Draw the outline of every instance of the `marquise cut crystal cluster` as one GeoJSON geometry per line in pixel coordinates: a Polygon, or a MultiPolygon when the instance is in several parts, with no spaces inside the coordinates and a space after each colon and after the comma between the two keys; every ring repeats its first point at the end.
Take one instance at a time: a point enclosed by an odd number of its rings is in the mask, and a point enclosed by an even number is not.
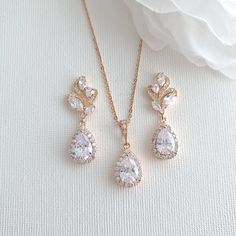
{"type": "Polygon", "coordinates": [[[153,136],[152,142],[153,146],[153,151],[156,157],[163,159],[168,159],[172,158],[177,155],[178,147],[178,142],[175,133],[172,131],[170,126],[165,123],[164,113],[166,108],[173,104],[177,96],[177,91],[173,88],[169,88],[170,80],[163,72],[159,72],[156,77],[156,83],[152,85],[148,86],[148,93],[152,99],[152,106],[155,111],[157,111],[160,116],[161,120],[160,124],[153,136]]]}
{"type": "Polygon", "coordinates": [[[175,100],[177,96],[177,91],[173,88],[169,88],[170,80],[163,72],[161,72],[157,74],[156,79],[156,83],[152,85],[148,86],[148,92],[153,101],[152,102],[152,106],[154,110],[159,112],[162,114],[164,114],[164,110],[169,106],[174,103],[175,100]]]}
{"type": "Polygon", "coordinates": [[[97,95],[97,90],[89,87],[86,84],[86,79],[84,76],[80,76],[73,85],[73,93],[69,94],[67,98],[68,102],[73,109],[79,113],[81,121],[81,124],[79,129],[72,139],[72,141],[69,150],[70,157],[80,163],[87,163],[91,161],[95,158],[96,150],[96,145],[95,140],[92,134],[85,126],[85,120],[86,116],[94,111],[95,107],[93,103],[97,95]]]}
{"type": "Polygon", "coordinates": [[[97,90],[89,87],[86,84],[86,79],[84,76],[80,76],[75,82],[73,86],[73,91],[72,93],[68,95],[68,101],[71,107],[77,111],[81,113],[87,114],[91,114],[94,111],[95,107],[93,104],[93,102],[97,95],[97,90]]]}

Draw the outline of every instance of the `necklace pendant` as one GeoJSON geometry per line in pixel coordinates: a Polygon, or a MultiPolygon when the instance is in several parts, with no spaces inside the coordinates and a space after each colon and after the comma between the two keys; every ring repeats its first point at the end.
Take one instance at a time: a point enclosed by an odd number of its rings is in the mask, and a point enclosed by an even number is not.
{"type": "Polygon", "coordinates": [[[159,126],[157,130],[155,132],[153,136],[152,142],[153,144],[153,150],[154,154],[157,158],[164,159],[170,159],[176,156],[178,151],[178,141],[175,134],[172,130],[171,127],[164,122],[162,122],[159,126]]]}
{"type": "Polygon", "coordinates": [[[126,149],[119,159],[116,163],[115,172],[115,179],[118,184],[125,187],[132,187],[138,184],[141,180],[142,176],[142,172],[141,165],[139,161],[134,153],[129,150],[131,149],[126,149]]]}

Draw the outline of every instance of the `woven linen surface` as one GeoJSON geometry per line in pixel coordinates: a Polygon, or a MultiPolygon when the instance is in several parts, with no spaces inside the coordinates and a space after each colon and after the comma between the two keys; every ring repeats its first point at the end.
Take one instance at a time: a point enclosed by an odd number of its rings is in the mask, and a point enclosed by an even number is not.
{"type": "MultiPolygon", "coordinates": [[[[141,185],[131,189],[123,189],[113,184],[112,171],[115,162],[121,152],[121,140],[119,130],[114,126],[90,34],[80,0],[10,0],[0,0],[1,5],[0,50],[0,182],[0,236],[154,236],[190,236],[194,235],[232,236],[236,235],[236,109],[236,83],[229,80],[207,68],[197,68],[177,53],[167,48],[157,53],[153,52],[145,46],[142,57],[140,79],[137,89],[134,114],[130,128],[129,136],[133,152],[136,153],[142,164],[144,176],[141,185]],[[86,75],[90,86],[98,89],[99,93],[96,103],[96,112],[90,116],[87,126],[96,137],[98,149],[97,158],[89,165],[78,165],[68,159],[67,149],[71,139],[78,126],[78,119],[75,113],[68,108],[64,95],[69,93],[76,72],[86,75]],[[179,94],[177,103],[166,111],[167,120],[177,134],[180,146],[178,156],[173,160],[161,161],[154,158],[151,151],[151,138],[158,121],[145,90],[146,86],[153,82],[153,73],[164,70],[172,79],[172,85],[176,87],[179,94]]],[[[88,2],[110,82],[115,102],[120,118],[125,118],[126,114],[131,80],[133,76],[138,43],[138,37],[132,24],[132,20],[124,3],[117,0],[88,1],[88,2]]]]}

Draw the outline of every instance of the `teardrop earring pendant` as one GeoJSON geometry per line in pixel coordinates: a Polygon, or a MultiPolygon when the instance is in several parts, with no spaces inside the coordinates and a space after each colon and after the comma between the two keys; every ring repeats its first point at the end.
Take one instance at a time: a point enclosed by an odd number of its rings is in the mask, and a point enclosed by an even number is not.
{"type": "Polygon", "coordinates": [[[162,71],[156,75],[156,83],[148,86],[148,93],[152,100],[152,106],[154,110],[159,114],[160,122],[152,138],[153,152],[156,157],[162,159],[170,159],[176,156],[178,151],[178,141],[175,134],[172,130],[170,126],[166,122],[166,118],[164,117],[165,109],[175,102],[177,95],[176,89],[169,87],[170,83],[170,79],[162,71]]]}
{"type": "Polygon", "coordinates": [[[97,96],[97,90],[89,87],[86,84],[86,80],[85,76],[81,76],[73,83],[73,91],[67,96],[67,100],[72,109],[79,113],[79,122],[80,120],[79,128],[75,135],[73,136],[71,144],[69,150],[69,154],[71,158],[79,163],[88,163],[92,161],[95,157],[96,151],[96,143],[94,137],[90,131],[86,127],[86,120],[87,116],[93,112],[96,107],[92,104],[97,96]]]}

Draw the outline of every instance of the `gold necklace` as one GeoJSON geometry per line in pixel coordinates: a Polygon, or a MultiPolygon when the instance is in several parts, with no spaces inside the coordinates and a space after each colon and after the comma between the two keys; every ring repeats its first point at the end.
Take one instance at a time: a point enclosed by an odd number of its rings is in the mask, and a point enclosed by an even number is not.
{"type": "Polygon", "coordinates": [[[142,173],[141,167],[140,163],[133,152],[130,151],[130,144],[128,141],[128,126],[131,120],[133,111],[134,101],[139,72],[143,42],[141,38],[139,42],[136,62],[134,78],[132,83],[131,94],[129,105],[128,115],[127,115],[126,119],[122,120],[119,119],[117,114],[112,95],[107,74],[104,65],[98,44],[95,32],[89,12],[86,0],[82,0],[83,5],[86,15],[94,44],[95,49],[98,59],[102,76],[104,81],[105,89],[109,102],[110,108],[116,124],[120,129],[124,140],[123,149],[124,147],[124,152],[120,157],[116,164],[115,172],[115,176],[116,182],[125,187],[130,187],[134,186],[141,181],[142,173]]]}

